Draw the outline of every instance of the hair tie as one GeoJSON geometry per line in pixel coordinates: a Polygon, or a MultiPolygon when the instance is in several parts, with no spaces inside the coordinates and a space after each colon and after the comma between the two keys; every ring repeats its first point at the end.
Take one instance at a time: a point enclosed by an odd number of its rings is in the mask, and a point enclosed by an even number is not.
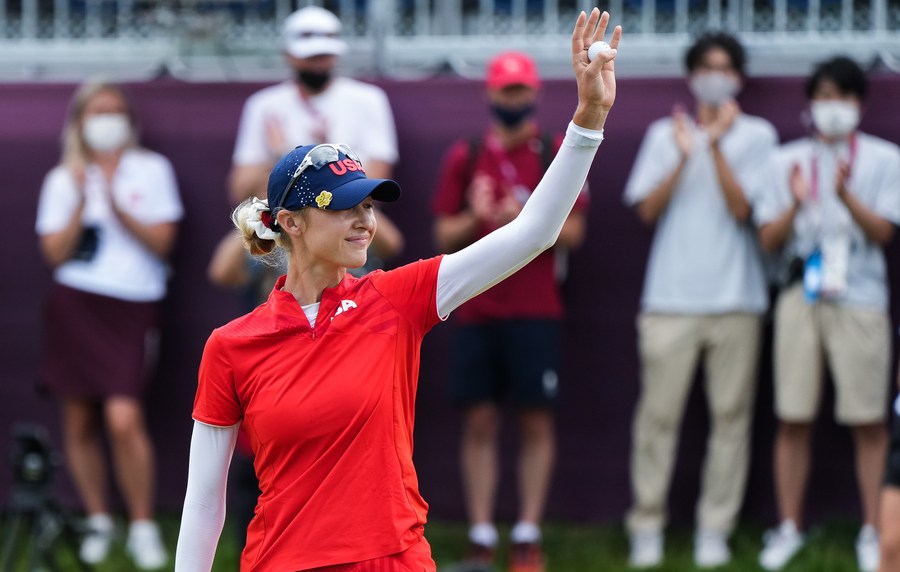
{"type": "Polygon", "coordinates": [[[260,200],[254,196],[247,207],[249,210],[246,220],[247,226],[254,230],[255,234],[261,239],[266,240],[275,240],[278,236],[278,232],[272,228],[274,222],[270,212],[267,200],[260,200]]]}

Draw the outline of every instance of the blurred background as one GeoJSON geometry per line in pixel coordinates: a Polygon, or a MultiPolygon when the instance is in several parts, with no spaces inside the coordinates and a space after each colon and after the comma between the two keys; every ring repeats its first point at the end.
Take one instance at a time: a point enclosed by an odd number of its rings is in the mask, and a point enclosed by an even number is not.
{"type": "MultiPolygon", "coordinates": [[[[542,64],[542,71],[550,77],[568,77],[566,43],[577,11],[590,9],[594,3],[581,0],[342,0],[327,2],[301,2],[287,0],[6,0],[0,3],[0,79],[7,81],[79,80],[87,72],[102,72],[119,79],[146,80],[165,75],[191,81],[240,81],[267,80],[279,77],[283,70],[278,42],[279,25],[296,7],[317,3],[339,14],[351,51],[342,63],[350,73],[398,79],[417,79],[443,70],[467,77],[480,77],[483,62],[500,49],[525,49],[542,64]]],[[[785,76],[805,73],[809,62],[830,53],[842,53],[896,70],[900,5],[896,0],[615,0],[603,6],[627,32],[619,73],[623,77],[680,76],[680,58],[692,35],[713,28],[736,32],[752,54],[749,67],[753,74],[785,76]]]]}

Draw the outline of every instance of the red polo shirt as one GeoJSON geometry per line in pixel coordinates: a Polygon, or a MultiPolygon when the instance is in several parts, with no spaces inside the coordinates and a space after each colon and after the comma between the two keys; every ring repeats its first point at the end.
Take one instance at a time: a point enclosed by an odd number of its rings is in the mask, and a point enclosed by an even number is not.
{"type": "MultiPolygon", "coordinates": [[[[439,216],[453,216],[468,208],[468,190],[475,173],[486,175],[492,179],[495,199],[499,200],[507,194],[516,197],[523,203],[528,198],[542,178],[545,168],[542,148],[544,144],[538,133],[518,146],[505,150],[490,131],[482,137],[476,157],[472,157],[472,146],[469,140],[458,141],[447,152],[432,205],[434,213],[439,216]]],[[[510,277],[462,305],[454,314],[461,323],[474,324],[506,319],[524,318],[533,319],[560,319],[563,315],[563,304],[556,274],[556,249],[548,249],[510,277]]],[[[575,205],[574,210],[586,209],[589,204],[586,186],[575,205]]],[[[472,243],[495,229],[483,225],[473,238],[472,243]]],[[[562,137],[556,137],[554,142],[553,156],[561,144],[562,137]]]]}
{"type": "Polygon", "coordinates": [[[428,506],[420,495],[412,461],[414,410],[422,338],[439,319],[435,306],[439,256],[386,272],[374,272],[360,279],[347,275],[339,285],[323,293],[315,328],[311,329],[302,309],[290,293],[281,291],[285,278],[280,278],[267,302],[249,314],[215,330],[209,338],[201,362],[193,419],[210,425],[229,426],[240,421],[249,438],[262,491],[241,560],[241,570],[293,571],[371,559],[401,552],[421,540],[428,506]]]}

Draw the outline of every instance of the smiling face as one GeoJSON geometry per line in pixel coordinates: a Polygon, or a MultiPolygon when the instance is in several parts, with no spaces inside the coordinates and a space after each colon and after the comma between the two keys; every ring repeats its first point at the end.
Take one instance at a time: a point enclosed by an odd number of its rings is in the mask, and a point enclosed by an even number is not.
{"type": "Polygon", "coordinates": [[[346,210],[331,210],[309,207],[294,213],[279,214],[279,220],[283,217],[294,217],[300,232],[292,233],[292,252],[297,253],[304,266],[323,266],[335,268],[358,268],[365,265],[367,258],[367,250],[376,231],[377,226],[374,201],[370,196],[354,207],[346,210]]]}

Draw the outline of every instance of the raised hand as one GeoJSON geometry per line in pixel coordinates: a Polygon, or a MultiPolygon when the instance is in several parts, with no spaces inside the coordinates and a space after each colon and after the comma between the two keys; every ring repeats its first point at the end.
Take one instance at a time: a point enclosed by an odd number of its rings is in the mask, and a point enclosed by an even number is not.
{"type": "Polygon", "coordinates": [[[592,62],[588,57],[588,49],[593,42],[603,41],[608,27],[610,18],[608,12],[600,13],[599,8],[594,8],[588,17],[583,11],[578,17],[572,34],[572,63],[578,87],[579,104],[573,119],[576,125],[590,129],[602,129],[609,111],[615,101],[616,89],[614,62],[622,33],[621,26],[616,26],[609,42],[610,50],[600,52],[592,62]]]}

